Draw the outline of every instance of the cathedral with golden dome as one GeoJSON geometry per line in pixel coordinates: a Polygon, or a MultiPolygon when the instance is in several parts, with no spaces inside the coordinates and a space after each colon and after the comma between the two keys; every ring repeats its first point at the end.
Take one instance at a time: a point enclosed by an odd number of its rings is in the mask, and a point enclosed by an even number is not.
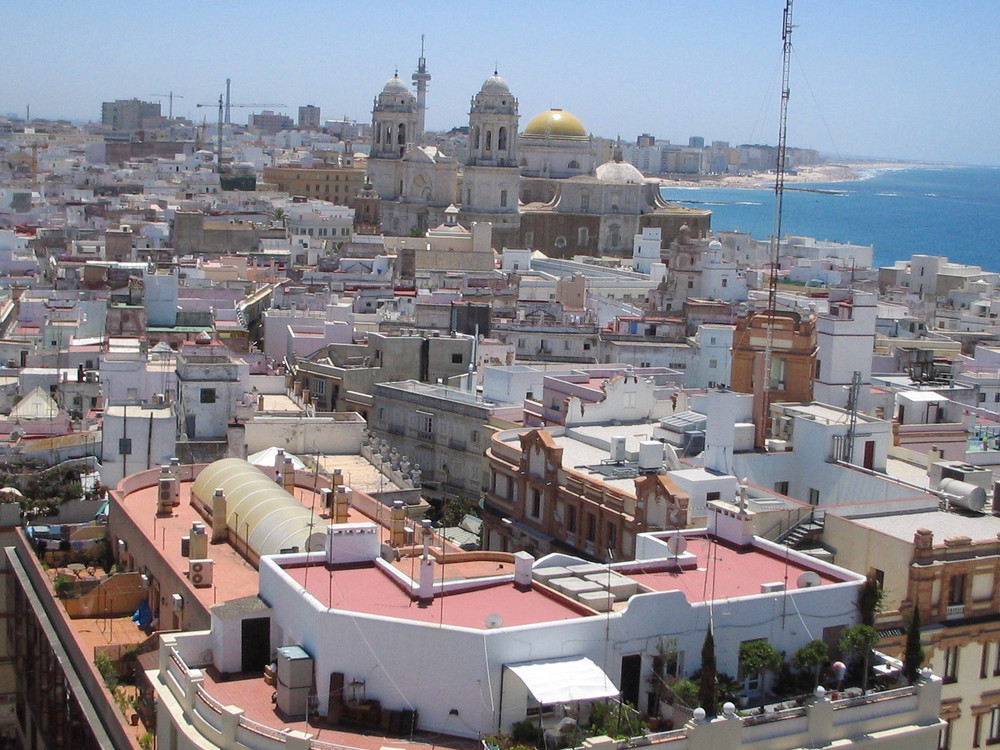
{"type": "Polygon", "coordinates": [[[660,227],[663,247],[667,248],[685,224],[695,238],[709,234],[711,211],[680,207],[662,200],[658,180],[645,178],[632,164],[622,161],[620,148],[615,148],[612,159],[599,165],[593,137],[577,117],[557,107],[533,116],[520,132],[518,102],[506,81],[494,71],[470,101],[468,155],[460,162],[434,146],[424,145],[422,91],[419,100],[396,74],[374,99],[372,115],[372,145],[368,163],[368,179],[379,198],[383,234],[405,235],[444,223],[446,209],[453,205],[459,209],[458,221],[467,226],[474,222],[492,223],[494,247],[517,247],[539,250],[552,257],[631,255],[633,237],[647,227],[660,227]]]}

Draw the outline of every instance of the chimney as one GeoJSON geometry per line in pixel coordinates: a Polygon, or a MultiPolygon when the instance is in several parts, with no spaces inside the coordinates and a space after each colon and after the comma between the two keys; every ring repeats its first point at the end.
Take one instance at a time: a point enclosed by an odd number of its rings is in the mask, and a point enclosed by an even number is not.
{"type": "Polygon", "coordinates": [[[514,561],[515,565],[514,572],[514,583],[517,587],[526,589],[531,587],[532,583],[532,567],[534,560],[533,556],[529,553],[524,551],[519,551],[514,554],[514,561]]]}
{"type": "Polygon", "coordinates": [[[339,484],[333,494],[333,505],[331,514],[333,523],[348,523],[349,519],[349,495],[346,487],[339,484]]]}
{"type": "Polygon", "coordinates": [[[420,560],[420,565],[418,591],[418,599],[422,602],[428,602],[432,600],[434,595],[433,587],[434,581],[435,565],[434,560],[430,554],[430,541],[432,536],[432,532],[430,528],[429,521],[425,521],[423,528],[423,538],[424,550],[420,560]]]}
{"type": "Polygon", "coordinates": [[[294,492],[295,482],[295,472],[294,465],[291,458],[285,457],[282,469],[282,487],[291,494],[294,492]]]}
{"type": "Polygon", "coordinates": [[[227,515],[227,502],[223,488],[217,488],[214,493],[212,504],[212,538],[211,540],[213,544],[225,542],[228,538],[227,515]]]}
{"type": "Polygon", "coordinates": [[[406,541],[406,533],[405,529],[406,521],[406,516],[404,506],[402,501],[394,501],[390,518],[390,545],[394,547],[400,547],[404,545],[406,541]]]}

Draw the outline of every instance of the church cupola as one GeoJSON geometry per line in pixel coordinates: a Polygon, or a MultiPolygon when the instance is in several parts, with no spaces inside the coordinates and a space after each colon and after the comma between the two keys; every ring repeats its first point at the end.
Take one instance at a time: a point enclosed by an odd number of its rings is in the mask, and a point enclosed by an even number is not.
{"type": "Polygon", "coordinates": [[[420,113],[416,98],[409,90],[406,83],[398,76],[398,72],[387,81],[381,92],[374,100],[372,115],[372,138],[371,157],[397,159],[403,156],[409,146],[415,144],[418,137],[420,113]]]}
{"type": "Polygon", "coordinates": [[[473,98],[471,103],[469,127],[469,150],[468,165],[478,166],[517,167],[518,102],[511,92],[507,83],[495,70],[493,75],[486,79],[479,92],[473,98]]]}

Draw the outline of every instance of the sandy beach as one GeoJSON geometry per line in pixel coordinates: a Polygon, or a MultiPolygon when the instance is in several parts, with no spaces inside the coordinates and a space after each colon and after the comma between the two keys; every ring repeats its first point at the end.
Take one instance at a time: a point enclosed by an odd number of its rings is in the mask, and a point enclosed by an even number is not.
{"type": "MultiPolygon", "coordinates": [[[[895,170],[918,168],[923,165],[915,163],[883,162],[852,162],[850,163],[831,163],[801,167],[793,174],[786,175],[784,183],[816,183],[845,182],[864,179],[880,172],[895,170]]],[[[749,175],[707,175],[695,180],[673,179],[660,179],[661,185],[665,187],[715,187],[760,189],[774,187],[774,173],[756,173],[749,175]]]]}

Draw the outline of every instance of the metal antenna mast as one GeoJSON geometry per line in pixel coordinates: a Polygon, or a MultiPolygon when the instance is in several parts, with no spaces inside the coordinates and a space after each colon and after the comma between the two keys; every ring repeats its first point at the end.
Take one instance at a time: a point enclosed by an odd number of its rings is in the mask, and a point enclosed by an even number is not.
{"type": "Polygon", "coordinates": [[[767,311],[767,327],[764,357],[763,392],[764,398],[762,418],[765,424],[769,414],[772,385],[772,364],[774,344],[774,327],[779,264],[779,253],[781,230],[786,158],[787,109],[790,92],[789,87],[790,60],[791,56],[792,11],[793,0],[787,0],[783,14],[782,37],[783,42],[782,79],[775,184],[775,198],[773,227],[769,251],[769,273],[767,311]]]}

